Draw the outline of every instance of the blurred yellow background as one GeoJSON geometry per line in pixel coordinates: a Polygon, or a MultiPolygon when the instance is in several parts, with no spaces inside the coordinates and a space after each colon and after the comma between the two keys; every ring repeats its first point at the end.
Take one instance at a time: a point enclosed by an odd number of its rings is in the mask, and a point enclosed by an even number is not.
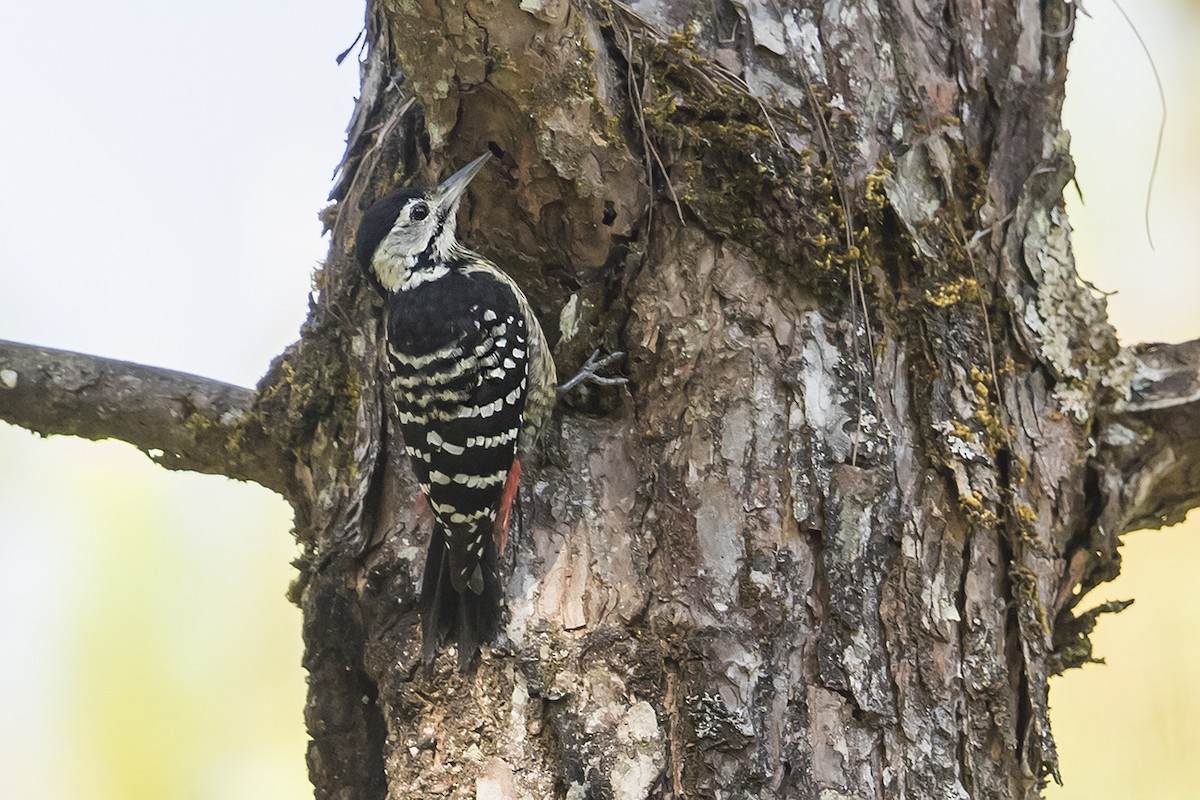
{"type": "MultiPolygon", "coordinates": [[[[0,337],[164,366],[253,387],[273,356],[295,339],[306,310],[313,269],[328,249],[318,222],[359,85],[356,59],[334,64],[362,27],[362,0],[219,0],[200,4],[139,0],[62,0],[55,3],[6,3],[0,32],[0,154],[0,337]]],[[[285,600],[295,553],[289,506],[267,490],[218,477],[166,472],[127,445],[36,436],[0,423],[0,800],[295,800],[313,795],[306,773],[305,688],[299,611],[285,600]]]]}
{"type": "Polygon", "coordinates": [[[304,682],[298,610],[284,601],[295,547],[289,535],[290,509],[275,494],[222,478],[162,471],[130,446],[60,438],[45,440],[8,427],[0,433],[0,486],[38,487],[39,514],[33,539],[13,542],[13,517],[4,512],[0,538],[9,562],[23,565],[24,575],[9,575],[0,593],[5,617],[20,617],[19,635],[6,637],[2,661],[4,722],[0,722],[0,796],[8,800],[176,798],[311,798],[304,766],[304,682]]]}
{"type": "MultiPolygon", "coordinates": [[[[1143,212],[1160,116],[1160,103],[1152,71],[1135,37],[1112,2],[1088,2],[1072,45],[1065,122],[1070,132],[1083,201],[1069,188],[1067,194],[1079,272],[1101,290],[1118,292],[1109,299],[1110,316],[1125,343],[1186,340],[1200,337],[1200,92],[1200,5],[1191,0],[1156,0],[1123,4],[1153,54],[1167,96],[1168,122],[1151,203],[1151,226],[1155,248],[1151,250],[1144,231],[1143,212]]],[[[1124,537],[1122,574],[1116,581],[1096,589],[1084,604],[1131,598],[1136,602],[1122,614],[1103,617],[1093,636],[1094,653],[1107,661],[1067,673],[1051,682],[1052,724],[1058,744],[1064,786],[1047,789],[1048,800],[1189,800],[1200,796],[1200,595],[1195,590],[1200,563],[1200,514],[1193,512],[1186,523],[1166,530],[1136,532],[1124,537]]]]}
{"type": "MultiPolygon", "coordinates": [[[[297,335],[313,266],[325,251],[316,221],[358,85],[354,62],[335,68],[332,57],[351,43],[362,21],[359,0],[216,2],[196,11],[148,0],[64,3],[15,5],[0,30],[4,83],[0,87],[0,170],[18,190],[0,196],[1,337],[159,364],[252,386],[272,356],[297,335]],[[85,241],[92,259],[64,265],[60,242],[85,241]],[[67,59],[47,58],[49,32],[67,59]]],[[[165,472],[125,445],[38,437],[0,424],[0,797],[10,800],[266,800],[312,796],[306,775],[299,612],[284,600],[294,553],[288,507],[268,491],[215,477],[165,472]]],[[[1158,122],[1157,91],[1136,41],[1111,3],[1088,4],[1072,53],[1067,116],[1086,206],[1069,196],[1080,272],[1112,296],[1109,308],[1125,342],[1200,337],[1200,191],[1200,95],[1192,84],[1200,72],[1199,7],[1184,0],[1154,0],[1129,7],[1162,72],[1171,114],[1151,212],[1156,251],[1147,245],[1141,217],[1158,122]]],[[[1046,792],[1051,800],[1200,797],[1200,600],[1192,590],[1200,546],[1195,514],[1188,525],[1126,537],[1124,575],[1091,599],[1137,598],[1129,611],[1102,619],[1093,641],[1108,665],[1075,670],[1053,682],[1051,699],[1065,785],[1046,792]]]]}

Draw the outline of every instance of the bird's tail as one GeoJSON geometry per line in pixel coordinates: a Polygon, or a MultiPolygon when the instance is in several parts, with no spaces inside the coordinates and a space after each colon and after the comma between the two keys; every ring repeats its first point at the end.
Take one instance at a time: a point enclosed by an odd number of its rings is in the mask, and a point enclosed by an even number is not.
{"type": "Polygon", "coordinates": [[[478,565],[482,578],[482,590],[478,592],[466,584],[461,592],[455,589],[451,576],[451,553],[446,543],[446,533],[442,522],[435,520],[427,555],[419,602],[423,639],[423,661],[427,666],[433,662],[440,648],[450,640],[457,640],[460,670],[467,671],[472,665],[482,644],[493,641],[498,632],[500,620],[501,590],[498,572],[498,558],[490,527],[483,537],[484,551],[478,565]]]}

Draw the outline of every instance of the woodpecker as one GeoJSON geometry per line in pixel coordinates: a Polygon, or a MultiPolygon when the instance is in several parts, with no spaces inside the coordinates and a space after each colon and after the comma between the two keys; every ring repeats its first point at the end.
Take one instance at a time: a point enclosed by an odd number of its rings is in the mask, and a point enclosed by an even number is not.
{"type": "Polygon", "coordinates": [[[496,265],[461,245],[456,238],[456,211],[468,185],[491,157],[486,152],[436,187],[401,189],[378,200],[364,213],[356,235],[356,257],[365,274],[385,299],[387,374],[394,400],[394,417],[421,490],[433,514],[433,531],[427,553],[419,602],[422,625],[424,662],[428,665],[447,641],[457,639],[460,669],[468,670],[483,643],[493,640],[499,628],[501,593],[498,571],[521,469],[520,458],[532,449],[556,401],[556,369],[542,329],[519,285],[496,265]]]}

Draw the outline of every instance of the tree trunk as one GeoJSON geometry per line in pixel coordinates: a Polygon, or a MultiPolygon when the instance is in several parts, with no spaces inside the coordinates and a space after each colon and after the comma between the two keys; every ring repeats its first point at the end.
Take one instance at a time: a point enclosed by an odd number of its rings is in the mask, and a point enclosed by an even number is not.
{"type": "MultiPolygon", "coordinates": [[[[296,534],[306,548],[294,594],[305,616],[310,771],[318,798],[995,798],[1034,797],[1058,769],[1047,714],[1048,676],[1091,659],[1087,635],[1103,607],[1079,610],[1085,592],[1116,575],[1121,532],[1178,521],[1200,498],[1200,342],[1120,350],[1100,299],[1076,277],[1061,194],[1074,169],[1059,119],[1074,4],[824,4],[553,2],[374,1],[368,4],[362,91],[328,219],[334,240],[302,338],[276,361],[255,394],[182,415],[196,446],[168,440],[166,466],[235,472],[284,492],[296,509],[296,534]],[[628,387],[577,391],[527,473],[522,525],[506,565],[507,628],[474,673],[459,674],[451,654],[422,671],[415,599],[428,534],[410,504],[415,492],[379,380],[379,305],[353,263],[353,234],[364,206],[405,180],[432,182],[488,148],[499,157],[473,184],[460,235],[516,277],[540,313],[564,376],[598,347],[627,352],[628,387]]],[[[72,398],[70,386],[16,367],[3,414],[33,428],[91,434],[93,428],[38,415],[48,404],[32,387],[72,398]]],[[[164,448],[152,434],[138,446],[164,448]]]]}

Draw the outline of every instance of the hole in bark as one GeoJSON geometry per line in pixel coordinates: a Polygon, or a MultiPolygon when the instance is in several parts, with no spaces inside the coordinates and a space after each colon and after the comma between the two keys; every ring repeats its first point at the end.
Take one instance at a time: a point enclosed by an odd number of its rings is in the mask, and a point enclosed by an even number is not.
{"type": "Polygon", "coordinates": [[[602,222],[605,226],[612,226],[616,218],[616,214],[614,202],[610,200],[605,200],[602,222]]]}

